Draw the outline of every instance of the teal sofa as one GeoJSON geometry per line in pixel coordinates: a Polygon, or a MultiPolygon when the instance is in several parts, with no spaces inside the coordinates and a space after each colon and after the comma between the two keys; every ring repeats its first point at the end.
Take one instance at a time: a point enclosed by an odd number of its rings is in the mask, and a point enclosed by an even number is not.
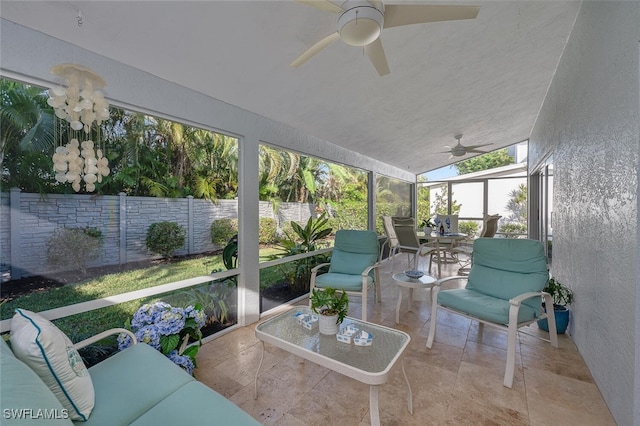
{"type": "Polygon", "coordinates": [[[36,373],[14,356],[8,344],[0,337],[0,424],[8,425],[45,424],[49,426],[65,425],[71,426],[75,424],[88,426],[103,425],[113,426],[122,425],[165,425],[201,424],[214,425],[260,425],[257,421],[221,395],[197,381],[159,352],[145,344],[136,344],[88,369],[95,390],[95,405],[88,420],[84,422],[73,422],[65,416],[62,405],[36,373]]]}

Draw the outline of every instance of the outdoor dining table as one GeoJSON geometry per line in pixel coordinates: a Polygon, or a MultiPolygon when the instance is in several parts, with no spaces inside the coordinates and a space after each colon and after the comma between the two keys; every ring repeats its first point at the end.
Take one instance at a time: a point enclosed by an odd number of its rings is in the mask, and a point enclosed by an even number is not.
{"type": "Polygon", "coordinates": [[[425,236],[424,232],[417,232],[418,238],[419,236],[420,243],[429,242],[435,241],[437,253],[438,253],[437,260],[438,273],[438,277],[441,277],[442,251],[440,245],[443,240],[450,240],[454,242],[463,240],[467,238],[467,234],[463,233],[447,233],[441,234],[437,232],[433,232],[429,235],[425,236]]]}

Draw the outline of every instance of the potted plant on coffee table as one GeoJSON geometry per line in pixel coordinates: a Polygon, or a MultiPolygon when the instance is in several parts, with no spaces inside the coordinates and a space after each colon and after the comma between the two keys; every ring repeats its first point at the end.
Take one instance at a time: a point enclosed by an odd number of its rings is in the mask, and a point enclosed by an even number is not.
{"type": "MultiPolygon", "coordinates": [[[[554,305],[554,311],[557,333],[562,335],[566,331],[569,321],[570,312],[567,306],[572,302],[573,297],[573,293],[571,289],[565,285],[557,281],[555,278],[551,277],[548,282],[547,286],[543,290],[551,295],[554,305]]],[[[538,326],[543,330],[549,332],[547,318],[538,321],[538,326]]]]}
{"type": "Polygon", "coordinates": [[[321,334],[333,335],[338,332],[339,326],[343,321],[347,314],[349,301],[347,293],[343,290],[340,295],[336,289],[327,287],[323,289],[314,288],[310,297],[311,303],[311,308],[313,312],[319,315],[319,330],[321,334]]]}

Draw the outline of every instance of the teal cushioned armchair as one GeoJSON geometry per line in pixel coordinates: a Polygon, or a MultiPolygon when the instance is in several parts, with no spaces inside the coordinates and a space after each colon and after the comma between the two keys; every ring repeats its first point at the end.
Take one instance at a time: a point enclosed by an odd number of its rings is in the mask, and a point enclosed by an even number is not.
{"type": "Polygon", "coordinates": [[[366,321],[367,311],[367,291],[369,287],[374,286],[376,291],[374,294],[375,300],[380,300],[381,294],[379,281],[378,262],[379,250],[378,237],[375,231],[351,230],[337,230],[335,237],[334,248],[330,263],[321,264],[312,269],[310,288],[311,293],[314,288],[325,288],[329,287],[345,291],[349,294],[357,294],[362,296],[362,319],[366,321]],[[318,275],[318,271],[329,266],[328,272],[318,275]]]}
{"type": "MultiPolygon", "coordinates": [[[[508,330],[507,361],[503,385],[512,388],[515,365],[515,347],[518,328],[528,325],[546,316],[541,305],[543,296],[546,306],[553,306],[552,298],[549,294],[542,291],[548,282],[549,274],[547,267],[547,260],[542,242],[526,239],[509,239],[479,238],[473,244],[473,264],[468,276],[448,277],[437,281],[434,290],[431,324],[427,344],[428,349],[432,346],[436,331],[437,309],[444,308],[480,322],[508,330]],[[442,283],[460,279],[467,280],[467,286],[463,288],[440,290],[442,283]]],[[[558,347],[554,314],[548,317],[550,325],[550,341],[553,347],[558,347]]]]}

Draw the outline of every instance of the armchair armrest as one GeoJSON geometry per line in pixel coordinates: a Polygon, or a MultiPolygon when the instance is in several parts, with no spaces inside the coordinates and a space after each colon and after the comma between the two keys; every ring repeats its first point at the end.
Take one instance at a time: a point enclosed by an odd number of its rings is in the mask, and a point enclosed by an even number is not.
{"type": "Polygon", "coordinates": [[[449,281],[464,279],[464,280],[468,280],[469,277],[467,276],[449,276],[451,277],[447,277],[440,279],[438,279],[434,284],[434,286],[439,287],[443,284],[449,281]]]}
{"type": "Polygon", "coordinates": [[[330,266],[330,263],[322,263],[311,269],[311,272],[313,273],[315,272],[316,274],[318,270],[323,267],[330,266]]]}
{"type": "Polygon", "coordinates": [[[510,305],[519,306],[521,302],[525,300],[534,297],[538,296],[536,297],[544,296],[545,294],[551,296],[547,293],[541,292],[529,292],[522,294],[515,297],[509,300],[510,305]]]}
{"type": "Polygon", "coordinates": [[[131,339],[133,344],[137,344],[137,339],[134,333],[126,329],[122,328],[112,328],[114,329],[109,329],[98,334],[81,341],[73,344],[73,348],[77,350],[85,347],[89,345],[105,338],[111,335],[123,333],[127,334],[131,339]]]}
{"type": "Polygon", "coordinates": [[[377,262],[376,263],[368,267],[363,271],[361,275],[364,277],[368,275],[371,270],[380,266],[380,264],[381,263],[377,262]]]}

